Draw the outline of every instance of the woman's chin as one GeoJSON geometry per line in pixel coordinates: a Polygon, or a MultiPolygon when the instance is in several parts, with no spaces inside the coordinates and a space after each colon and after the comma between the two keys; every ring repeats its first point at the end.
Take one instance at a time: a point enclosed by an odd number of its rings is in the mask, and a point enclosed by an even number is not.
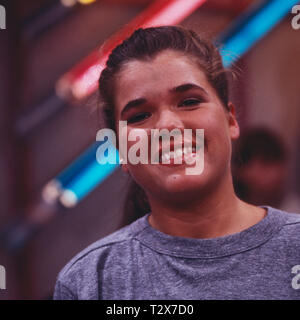
{"type": "Polygon", "coordinates": [[[168,193],[175,198],[176,197],[181,194],[181,195],[185,195],[187,198],[193,194],[195,194],[205,187],[205,177],[201,175],[197,176],[190,175],[185,175],[177,173],[173,173],[175,174],[171,174],[166,177],[164,177],[164,182],[163,180],[160,186],[161,193],[162,192],[168,193]]]}

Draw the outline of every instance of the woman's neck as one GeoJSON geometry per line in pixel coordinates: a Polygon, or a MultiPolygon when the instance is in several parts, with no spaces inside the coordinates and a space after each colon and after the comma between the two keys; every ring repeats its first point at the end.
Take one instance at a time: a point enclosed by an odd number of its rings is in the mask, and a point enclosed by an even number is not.
{"type": "Polygon", "coordinates": [[[266,214],[266,210],[246,203],[240,200],[235,194],[230,176],[229,181],[219,188],[214,190],[214,192],[207,195],[202,199],[200,195],[197,200],[180,206],[177,203],[176,207],[169,202],[168,203],[149,197],[149,199],[152,211],[149,220],[150,225],[161,232],[174,236],[193,238],[214,238],[236,233],[246,229],[257,223],[264,218],[266,214]]]}

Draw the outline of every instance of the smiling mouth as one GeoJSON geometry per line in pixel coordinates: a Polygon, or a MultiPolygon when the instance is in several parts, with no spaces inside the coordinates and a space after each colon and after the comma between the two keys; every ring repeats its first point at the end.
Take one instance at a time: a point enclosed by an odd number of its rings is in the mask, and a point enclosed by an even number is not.
{"type": "Polygon", "coordinates": [[[161,156],[159,158],[159,163],[169,163],[174,161],[177,159],[181,159],[185,156],[192,154],[196,154],[196,148],[194,147],[190,147],[186,148],[177,148],[173,151],[167,152],[169,151],[162,152],[161,156]]]}
{"type": "Polygon", "coordinates": [[[192,146],[186,147],[182,147],[180,144],[179,146],[171,148],[169,149],[173,149],[172,151],[166,150],[165,151],[161,150],[159,152],[159,164],[161,165],[172,166],[176,166],[186,164],[185,160],[189,159],[189,162],[193,160],[190,159],[196,158],[197,153],[200,149],[200,147],[192,146]]]}

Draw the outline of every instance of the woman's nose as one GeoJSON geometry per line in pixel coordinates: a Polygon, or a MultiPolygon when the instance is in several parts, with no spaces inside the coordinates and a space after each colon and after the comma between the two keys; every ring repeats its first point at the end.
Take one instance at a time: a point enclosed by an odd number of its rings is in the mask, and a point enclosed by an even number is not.
{"type": "Polygon", "coordinates": [[[170,110],[163,110],[160,114],[155,126],[156,129],[166,129],[171,130],[176,128],[180,129],[184,129],[184,124],[182,120],[179,115],[174,112],[170,110]]]}

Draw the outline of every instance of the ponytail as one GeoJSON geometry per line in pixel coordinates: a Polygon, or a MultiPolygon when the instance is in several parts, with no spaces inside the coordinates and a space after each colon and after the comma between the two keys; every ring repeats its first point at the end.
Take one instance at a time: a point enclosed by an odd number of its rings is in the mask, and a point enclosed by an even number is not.
{"type": "Polygon", "coordinates": [[[129,176],[129,182],[128,180],[129,185],[127,189],[127,193],[124,206],[123,215],[122,225],[126,225],[131,223],[143,216],[151,211],[151,208],[144,190],[129,176]]]}

